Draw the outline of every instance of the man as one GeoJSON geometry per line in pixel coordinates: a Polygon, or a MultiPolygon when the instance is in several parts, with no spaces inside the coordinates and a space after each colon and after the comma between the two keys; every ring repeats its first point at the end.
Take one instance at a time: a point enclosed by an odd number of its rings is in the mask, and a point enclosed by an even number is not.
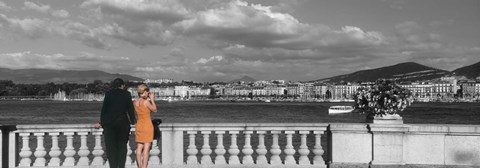
{"type": "Polygon", "coordinates": [[[131,126],[129,125],[134,125],[136,122],[136,116],[133,105],[132,100],[131,94],[125,90],[125,85],[123,80],[117,77],[112,83],[114,88],[106,93],[101,111],[101,119],[100,123],[95,123],[95,128],[103,127],[103,133],[105,140],[107,158],[110,166],[110,168],[124,168],[125,166],[127,149],[127,143],[129,138],[131,126]]]}

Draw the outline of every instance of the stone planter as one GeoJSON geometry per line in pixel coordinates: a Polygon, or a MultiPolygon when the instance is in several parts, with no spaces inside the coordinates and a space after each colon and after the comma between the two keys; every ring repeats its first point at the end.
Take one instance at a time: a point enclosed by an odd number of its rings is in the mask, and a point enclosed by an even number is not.
{"type": "Polygon", "coordinates": [[[367,124],[368,123],[379,124],[403,124],[403,118],[398,114],[389,114],[381,116],[376,116],[372,114],[369,114],[366,119],[367,124]]]}

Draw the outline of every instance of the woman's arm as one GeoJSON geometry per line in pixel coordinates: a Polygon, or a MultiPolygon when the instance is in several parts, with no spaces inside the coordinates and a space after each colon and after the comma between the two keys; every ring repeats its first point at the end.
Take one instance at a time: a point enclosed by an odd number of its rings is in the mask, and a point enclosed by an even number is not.
{"type": "Polygon", "coordinates": [[[151,92],[149,96],[149,100],[148,103],[146,103],[147,108],[151,109],[150,110],[150,111],[155,112],[157,112],[157,108],[155,102],[155,96],[153,92],[151,92]]]}

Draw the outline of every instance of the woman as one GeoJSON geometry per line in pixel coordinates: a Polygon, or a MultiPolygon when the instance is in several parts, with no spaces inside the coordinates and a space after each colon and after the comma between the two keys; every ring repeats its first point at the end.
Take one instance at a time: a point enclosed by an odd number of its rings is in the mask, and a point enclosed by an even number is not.
{"type": "Polygon", "coordinates": [[[149,155],[149,151],[151,144],[153,140],[153,127],[150,115],[151,112],[157,112],[157,108],[155,104],[154,97],[155,99],[154,93],[149,92],[148,85],[142,84],[138,86],[137,90],[139,98],[134,101],[134,106],[137,113],[138,118],[136,128],[136,136],[135,140],[137,144],[136,153],[136,159],[138,168],[146,168],[147,166],[149,155]]]}

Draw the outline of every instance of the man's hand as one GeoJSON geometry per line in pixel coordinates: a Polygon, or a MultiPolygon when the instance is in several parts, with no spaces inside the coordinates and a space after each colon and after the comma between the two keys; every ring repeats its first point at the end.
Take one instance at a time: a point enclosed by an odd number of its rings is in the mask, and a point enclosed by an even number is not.
{"type": "Polygon", "coordinates": [[[101,124],[99,123],[95,123],[94,126],[95,129],[97,129],[101,128],[101,124]]]}

